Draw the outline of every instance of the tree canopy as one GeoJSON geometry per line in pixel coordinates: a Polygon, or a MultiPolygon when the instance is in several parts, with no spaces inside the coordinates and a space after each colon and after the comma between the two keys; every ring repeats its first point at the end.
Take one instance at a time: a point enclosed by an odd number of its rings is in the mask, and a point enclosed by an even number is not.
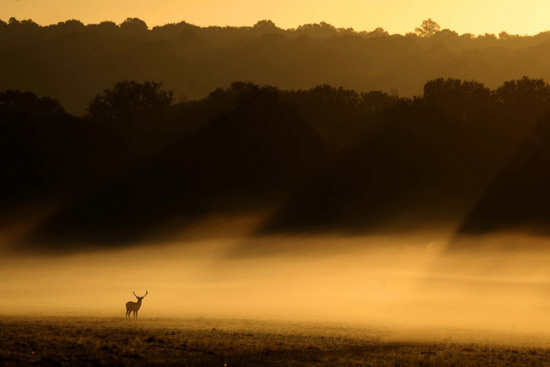
{"type": "Polygon", "coordinates": [[[111,246],[131,243],[159,234],[158,227],[177,220],[180,228],[210,213],[227,213],[266,210],[272,214],[261,232],[377,232],[431,228],[467,217],[462,230],[480,232],[520,226],[539,231],[550,217],[545,201],[545,167],[550,163],[548,126],[549,86],[545,81],[525,77],[492,89],[477,81],[439,78],[426,82],[423,96],[406,98],[375,91],[364,93],[325,85],[303,90],[288,90],[246,82],[233,82],[229,88],[218,88],[202,100],[174,102],[173,93],[156,82],[121,81],[92,98],[85,117],[70,116],[56,100],[29,92],[9,91],[0,93],[0,136],[4,174],[0,194],[4,216],[13,208],[49,201],[56,211],[24,240],[44,249],[71,251],[75,243],[90,246],[111,246]],[[510,201],[510,211],[502,198],[513,196],[521,199],[510,201]]]}
{"type": "Polygon", "coordinates": [[[31,20],[12,18],[0,23],[0,48],[6,57],[0,58],[1,90],[24,89],[59,100],[70,113],[83,115],[91,98],[122,80],[158,80],[177,97],[184,96],[189,100],[203,99],[215,88],[226,87],[236,80],[244,80],[286,89],[308,89],[316,85],[328,84],[354,90],[359,93],[379,90],[388,93],[397,89],[402,96],[420,95],[425,81],[444,76],[465,80],[475,80],[494,90],[510,79],[523,75],[550,80],[550,70],[544,66],[550,62],[550,53],[545,51],[550,32],[532,36],[459,34],[449,29],[443,29],[432,19],[425,20],[417,30],[404,35],[392,34],[381,28],[364,31],[336,27],[324,22],[303,25],[285,30],[269,20],[261,20],[252,26],[234,27],[201,27],[185,22],[150,27],[139,18],[129,18],[119,24],[110,21],[85,25],[76,19],[42,27],[31,20]]]}

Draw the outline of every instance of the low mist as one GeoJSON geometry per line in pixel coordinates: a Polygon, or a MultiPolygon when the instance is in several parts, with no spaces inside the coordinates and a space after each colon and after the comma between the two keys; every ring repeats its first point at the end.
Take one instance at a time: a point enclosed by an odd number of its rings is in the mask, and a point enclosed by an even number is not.
{"type": "MultiPolygon", "coordinates": [[[[476,250],[451,248],[452,230],[390,236],[253,236],[252,221],[234,219],[234,232],[221,236],[232,223],[226,217],[205,221],[172,242],[59,256],[25,255],[5,252],[0,260],[0,276],[10,281],[0,282],[0,313],[7,314],[103,316],[125,317],[125,302],[136,300],[131,292],[141,295],[148,291],[140,311],[140,318],[167,317],[203,317],[351,323],[355,325],[375,325],[399,328],[452,328],[531,332],[543,332],[550,318],[549,273],[546,265],[550,259],[550,252],[541,250],[541,246],[502,249],[486,246],[476,250]]],[[[524,241],[526,245],[543,244],[543,239],[515,236],[515,242],[524,241]]],[[[477,241],[475,236],[467,241],[477,241]]]]}

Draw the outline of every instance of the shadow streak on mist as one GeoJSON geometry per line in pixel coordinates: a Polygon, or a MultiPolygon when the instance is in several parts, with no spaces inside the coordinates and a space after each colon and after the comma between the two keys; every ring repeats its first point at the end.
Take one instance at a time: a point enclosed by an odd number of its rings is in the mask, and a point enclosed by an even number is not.
{"type": "MultiPolygon", "coordinates": [[[[305,186],[295,191],[291,198],[262,230],[263,234],[284,233],[310,233],[333,232],[346,234],[375,233],[405,233],[448,227],[450,223],[459,223],[475,202],[504,160],[505,154],[494,156],[486,152],[493,148],[504,151],[498,142],[487,142],[479,132],[475,115],[470,122],[459,120],[429,99],[423,100],[402,101],[382,113],[382,121],[378,129],[365,135],[358,146],[340,155],[337,161],[326,170],[307,181],[305,186]]],[[[436,86],[449,84],[454,81],[437,80],[433,82],[436,86]]],[[[459,98],[444,101],[458,103],[459,98]]]]}
{"type": "MultiPolygon", "coordinates": [[[[522,234],[540,236],[546,236],[550,234],[550,117],[542,118],[529,139],[518,151],[508,164],[494,179],[457,231],[451,245],[455,248],[470,248],[475,242],[477,247],[482,244],[481,238],[490,239],[491,235],[507,234],[522,234]]],[[[512,247],[524,248],[528,246],[525,241],[519,240],[512,247]]]]}

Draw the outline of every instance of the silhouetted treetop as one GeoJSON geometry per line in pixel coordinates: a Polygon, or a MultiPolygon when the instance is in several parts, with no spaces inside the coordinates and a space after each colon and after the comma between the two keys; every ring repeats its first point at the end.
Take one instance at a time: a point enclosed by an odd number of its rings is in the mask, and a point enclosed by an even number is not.
{"type": "Polygon", "coordinates": [[[481,83],[474,81],[464,81],[456,79],[447,79],[440,78],[427,82],[424,86],[424,98],[427,103],[435,105],[444,110],[451,115],[462,119],[466,119],[466,114],[478,112],[484,109],[493,108],[494,100],[491,90],[481,83]]]}
{"type": "Polygon", "coordinates": [[[118,83],[112,88],[107,89],[93,99],[87,109],[87,117],[93,121],[103,123],[112,126],[114,130],[121,129],[131,129],[136,127],[132,125],[142,119],[153,119],[146,122],[149,123],[156,123],[156,120],[165,118],[169,111],[174,99],[172,91],[161,90],[162,84],[150,81],[139,83],[131,81],[124,81],[118,83]]]}
{"type": "Polygon", "coordinates": [[[254,28],[261,29],[268,31],[278,30],[279,28],[270,20],[259,20],[254,26],[254,28]]]}
{"type": "Polygon", "coordinates": [[[0,113],[4,114],[7,113],[21,113],[33,118],[40,116],[47,116],[63,114],[66,112],[65,111],[59,102],[47,97],[40,98],[33,93],[10,90],[4,92],[0,92],[0,113]]]}
{"type": "Polygon", "coordinates": [[[430,18],[428,19],[423,21],[420,27],[415,28],[415,31],[418,36],[423,37],[430,37],[434,35],[440,31],[440,27],[439,24],[434,21],[430,18]]]}
{"type": "Polygon", "coordinates": [[[124,81],[118,83],[112,88],[107,89],[102,93],[93,98],[88,107],[86,118],[96,124],[101,125],[118,136],[126,138],[138,153],[153,152],[164,144],[157,140],[161,139],[160,135],[171,134],[168,120],[172,111],[174,99],[172,91],[161,90],[163,84],[150,81],[141,83],[124,81]]]}
{"type": "Polygon", "coordinates": [[[83,32],[86,30],[86,26],[81,22],[78,20],[73,20],[68,20],[64,22],[60,22],[55,25],[49,27],[55,27],[56,32],[65,33],[83,32]]]}
{"type": "Polygon", "coordinates": [[[531,125],[533,125],[550,110],[550,86],[542,79],[534,79],[524,76],[522,79],[509,81],[506,82],[496,90],[496,96],[499,102],[515,117],[522,120],[531,125]]]}
{"type": "Polygon", "coordinates": [[[131,35],[138,35],[143,34],[148,31],[148,27],[146,23],[142,20],[138,18],[127,18],[125,21],[120,24],[120,29],[124,32],[131,35]]]}

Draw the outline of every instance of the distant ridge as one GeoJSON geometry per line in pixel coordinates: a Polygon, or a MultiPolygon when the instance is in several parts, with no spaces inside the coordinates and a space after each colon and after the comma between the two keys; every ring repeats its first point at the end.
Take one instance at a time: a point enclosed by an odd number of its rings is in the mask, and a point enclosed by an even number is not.
{"type": "Polygon", "coordinates": [[[226,87],[238,79],[288,89],[308,89],[317,85],[328,84],[361,91],[379,90],[404,96],[419,95],[426,80],[442,77],[477,80],[494,89],[507,80],[526,76],[550,80],[548,44],[550,40],[550,33],[546,32],[533,36],[515,36],[504,33],[475,36],[441,28],[434,22],[405,35],[391,35],[381,28],[358,32],[348,28],[338,28],[326,23],[306,24],[293,29],[281,29],[269,20],[261,20],[251,27],[200,27],[184,22],[150,28],[141,19],[131,18],[118,25],[112,22],[85,25],[75,19],[48,26],[40,26],[30,20],[11,19],[0,23],[0,48],[6,57],[0,58],[0,90],[19,89],[58,99],[71,113],[82,114],[90,98],[121,80],[157,80],[175,92],[176,98],[183,100],[201,99],[217,87],[226,87]]]}

